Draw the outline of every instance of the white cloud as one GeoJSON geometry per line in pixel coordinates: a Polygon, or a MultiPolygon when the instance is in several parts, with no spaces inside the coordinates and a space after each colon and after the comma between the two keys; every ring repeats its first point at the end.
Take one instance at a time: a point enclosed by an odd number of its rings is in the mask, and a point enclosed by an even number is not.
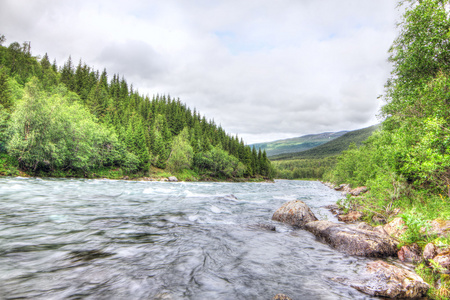
{"type": "Polygon", "coordinates": [[[237,133],[250,143],[328,131],[356,129],[373,124],[380,104],[377,98],[382,93],[390,68],[387,62],[387,51],[395,36],[395,23],[397,14],[394,1],[388,0],[371,1],[349,0],[336,1],[290,0],[208,1],[204,0],[186,1],[177,0],[157,1],[50,1],[3,0],[0,12],[0,28],[9,41],[32,41],[32,53],[42,55],[46,52],[61,64],[71,55],[76,63],[81,57],[84,62],[101,70],[105,67],[110,75],[120,73],[142,93],[169,93],[222,125],[227,132],[237,133]]]}

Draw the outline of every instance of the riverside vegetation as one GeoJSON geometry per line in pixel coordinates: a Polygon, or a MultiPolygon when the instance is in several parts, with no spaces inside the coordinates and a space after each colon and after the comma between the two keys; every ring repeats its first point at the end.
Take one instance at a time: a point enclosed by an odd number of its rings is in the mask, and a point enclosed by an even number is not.
{"type": "Polygon", "coordinates": [[[75,67],[70,57],[62,68],[58,68],[56,62],[51,63],[47,54],[40,58],[32,56],[29,42],[21,44],[14,42],[4,47],[5,37],[0,34],[0,175],[16,175],[22,172],[30,175],[64,177],[84,177],[135,178],[148,176],[158,178],[174,175],[183,180],[260,180],[273,178],[273,170],[265,152],[247,146],[236,136],[230,136],[212,120],[208,120],[194,109],[193,111],[178,99],[173,99],[169,95],[143,96],[116,73],[109,81],[107,71],[100,72],[81,62],[75,67]]]}
{"type": "MultiPolygon", "coordinates": [[[[366,220],[373,221],[373,216],[381,217],[388,221],[396,215],[402,217],[407,226],[407,230],[400,238],[403,244],[417,243],[422,249],[431,242],[444,253],[450,249],[450,238],[448,234],[435,234],[430,229],[432,222],[444,223],[450,219],[450,36],[449,1],[431,0],[421,1],[402,1],[404,14],[399,25],[399,33],[390,50],[390,60],[393,65],[392,75],[387,82],[384,97],[386,101],[381,113],[385,119],[380,130],[376,131],[362,146],[348,149],[337,160],[335,167],[324,174],[324,179],[338,184],[347,183],[353,186],[368,186],[369,192],[362,197],[356,198],[349,197],[340,204],[348,209],[356,208],[364,213],[366,220]]],[[[448,299],[450,295],[450,280],[448,267],[431,259],[418,264],[416,270],[430,285],[429,296],[436,299],[448,299]]]]}

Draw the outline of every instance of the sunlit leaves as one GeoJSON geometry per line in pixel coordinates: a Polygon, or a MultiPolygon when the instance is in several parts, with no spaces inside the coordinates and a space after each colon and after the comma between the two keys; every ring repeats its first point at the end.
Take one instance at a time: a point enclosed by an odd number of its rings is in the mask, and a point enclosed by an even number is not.
{"type": "Polygon", "coordinates": [[[67,91],[62,87],[59,93],[48,95],[39,89],[37,80],[33,79],[26,87],[26,93],[22,101],[17,104],[17,108],[12,115],[11,132],[11,138],[8,144],[8,152],[18,158],[19,162],[23,168],[35,171],[39,170],[72,169],[87,170],[109,164],[119,163],[126,154],[119,144],[116,136],[105,127],[96,122],[95,118],[77,101],[70,101],[74,94],[67,95],[67,91]]]}

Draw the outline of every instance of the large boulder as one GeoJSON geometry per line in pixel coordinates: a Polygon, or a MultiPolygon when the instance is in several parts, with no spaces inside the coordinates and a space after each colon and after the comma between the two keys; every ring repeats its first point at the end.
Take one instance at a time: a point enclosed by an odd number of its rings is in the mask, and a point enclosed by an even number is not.
{"type": "Polygon", "coordinates": [[[293,200],[295,201],[290,201],[284,204],[273,214],[272,219],[273,220],[281,222],[286,223],[293,226],[302,227],[307,223],[312,221],[316,221],[317,219],[313,213],[307,205],[303,201],[297,200],[293,200]]]}
{"type": "Polygon", "coordinates": [[[397,252],[397,242],[392,238],[383,232],[379,231],[359,228],[355,225],[338,224],[328,221],[316,221],[305,224],[304,228],[312,233],[317,237],[338,250],[351,255],[370,257],[380,257],[395,256],[397,252]]]}
{"type": "Polygon", "coordinates": [[[174,176],[170,176],[168,179],[169,182],[178,182],[178,179],[174,176]]]}
{"type": "Polygon", "coordinates": [[[345,283],[362,292],[374,296],[378,296],[392,298],[416,298],[421,297],[426,294],[429,286],[420,276],[408,270],[392,265],[380,260],[368,263],[366,267],[366,273],[361,276],[358,280],[351,282],[346,281],[345,283]]]}

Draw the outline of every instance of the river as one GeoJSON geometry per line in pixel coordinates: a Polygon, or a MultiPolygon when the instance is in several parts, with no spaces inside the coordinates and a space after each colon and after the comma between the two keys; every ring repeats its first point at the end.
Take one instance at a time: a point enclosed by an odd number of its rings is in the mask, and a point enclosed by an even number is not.
{"type": "Polygon", "coordinates": [[[299,199],[307,203],[319,219],[336,220],[323,206],[335,203],[341,195],[318,182],[290,181],[277,181],[273,183],[181,183],[69,179],[0,178],[0,299],[214,299],[269,299],[281,292],[295,299],[375,299],[331,280],[335,276],[356,276],[369,260],[343,254],[318,241],[312,234],[270,220],[274,211],[288,200],[299,199]],[[270,230],[267,225],[275,225],[276,231],[270,230]]]}

